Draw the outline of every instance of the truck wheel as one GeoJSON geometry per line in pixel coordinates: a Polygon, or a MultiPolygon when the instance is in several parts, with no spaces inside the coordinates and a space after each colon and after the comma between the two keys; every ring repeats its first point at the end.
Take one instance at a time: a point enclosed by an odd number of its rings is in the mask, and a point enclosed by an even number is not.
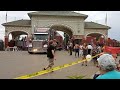
{"type": "Polygon", "coordinates": [[[47,52],[44,52],[44,54],[47,54],[47,52]]]}
{"type": "Polygon", "coordinates": [[[28,52],[30,54],[34,54],[32,52],[28,52]]]}

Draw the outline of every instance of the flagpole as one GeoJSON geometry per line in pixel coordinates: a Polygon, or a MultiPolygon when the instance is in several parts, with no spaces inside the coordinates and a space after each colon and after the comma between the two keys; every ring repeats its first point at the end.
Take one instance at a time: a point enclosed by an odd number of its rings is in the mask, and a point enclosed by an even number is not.
{"type": "MultiPolygon", "coordinates": [[[[105,45],[108,45],[107,41],[108,39],[108,35],[105,39],[105,45]]],[[[105,23],[107,27],[107,13],[106,11],[106,14],[105,23]]]]}
{"type": "Polygon", "coordinates": [[[7,10],[6,12],[6,24],[7,22],[7,10]]]}
{"type": "Polygon", "coordinates": [[[106,13],[105,24],[107,27],[107,11],[106,13]]]}

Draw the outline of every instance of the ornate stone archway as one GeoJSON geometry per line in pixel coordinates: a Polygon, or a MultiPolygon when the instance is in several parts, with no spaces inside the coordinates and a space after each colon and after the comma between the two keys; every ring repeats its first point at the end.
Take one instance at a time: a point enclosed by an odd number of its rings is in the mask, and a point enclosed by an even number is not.
{"type": "Polygon", "coordinates": [[[49,29],[52,29],[56,31],[61,31],[65,33],[71,38],[73,36],[73,32],[71,28],[67,26],[63,25],[53,25],[49,27],[51,28],[49,29]]]}
{"type": "Polygon", "coordinates": [[[18,31],[22,31],[27,33],[29,36],[34,33],[34,29],[35,25],[37,27],[44,28],[59,29],[59,31],[62,31],[69,34],[72,38],[79,40],[83,39],[84,37],[85,36],[86,36],[91,33],[99,33],[105,36],[105,38],[108,38],[108,29],[110,29],[110,27],[96,23],[92,22],[85,22],[85,19],[89,16],[87,15],[83,15],[85,14],[78,13],[71,11],[40,11],[36,12],[28,13],[28,15],[30,18],[30,20],[19,20],[15,21],[2,24],[4,27],[5,25],[5,40],[6,38],[5,42],[7,39],[7,37],[10,32],[18,31]]]}
{"type": "Polygon", "coordinates": [[[99,33],[91,33],[89,34],[85,37],[90,36],[95,37],[97,40],[103,36],[103,37],[105,40],[107,36],[103,35],[105,34],[99,33]]]}
{"type": "Polygon", "coordinates": [[[6,27],[5,32],[5,36],[7,36],[11,33],[13,32],[17,35],[18,34],[23,33],[29,35],[31,34],[31,27],[18,27],[12,26],[14,27],[6,27]],[[15,32],[16,32],[17,33],[15,33],[15,32]]]}
{"type": "Polygon", "coordinates": [[[12,39],[15,39],[21,35],[27,35],[29,34],[23,31],[13,31],[8,34],[8,37],[10,33],[12,35],[12,39]]]}
{"type": "Polygon", "coordinates": [[[103,35],[105,38],[106,40],[108,37],[108,29],[85,29],[85,37],[87,37],[89,35],[93,34],[97,34],[98,36],[103,35]]]}
{"type": "Polygon", "coordinates": [[[12,34],[12,38],[16,38],[18,36],[16,35],[25,34],[29,36],[31,35],[31,27],[29,26],[24,27],[26,26],[22,27],[24,26],[14,26],[16,25],[11,26],[7,25],[9,26],[5,26],[5,49],[8,45],[9,39],[9,34],[11,33],[12,34]]]}

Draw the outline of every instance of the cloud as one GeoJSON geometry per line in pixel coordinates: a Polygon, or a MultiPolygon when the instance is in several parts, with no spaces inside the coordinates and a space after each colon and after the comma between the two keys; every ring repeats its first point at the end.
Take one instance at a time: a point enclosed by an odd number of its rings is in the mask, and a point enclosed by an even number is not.
{"type": "MultiPolygon", "coordinates": [[[[120,11],[74,11],[76,12],[88,15],[88,18],[84,21],[91,21],[96,22],[101,24],[105,24],[106,12],[108,17],[107,22],[108,20],[107,25],[111,27],[111,29],[110,29],[108,34],[110,38],[112,38],[120,41],[120,37],[119,39],[120,33],[119,34],[120,30],[119,32],[120,27],[119,23],[120,19],[120,11]]],[[[30,19],[27,13],[32,12],[34,11],[7,11],[8,18],[8,22],[21,19],[30,19]]],[[[6,11],[0,11],[0,24],[7,22],[5,21],[6,11]]],[[[0,27],[0,40],[1,38],[4,39],[5,29],[1,24],[0,27]]]]}
{"type": "Polygon", "coordinates": [[[108,32],[108,36],[113,39],[115,39],[119,41],[120,41],[120,37],[119,39],[120,33],[119,34],[120,30],[119,32],[120,26],[119,24],[120,20],[120,11],[77,11],[77,12],[88,15],[88,19],[87,17],[86,21],[91,21],[99,23],[104,25],[105,24],[106,12],[107,14],[107,25],[111,27],[111,28],[108,32]]]}
{"type": "Polygon", "coordinates": [[[6,12],[7,12],[7,22],[9,22],[22,19],[30,19],[28,15],[27,14],[27,13],[32,12],[34,11],[31,11],[0,11],[0,35],[0,39],[3,39],[4,41],[5,30],[4,26],[1,25],[2,24],[6,22],[6,12]]]}

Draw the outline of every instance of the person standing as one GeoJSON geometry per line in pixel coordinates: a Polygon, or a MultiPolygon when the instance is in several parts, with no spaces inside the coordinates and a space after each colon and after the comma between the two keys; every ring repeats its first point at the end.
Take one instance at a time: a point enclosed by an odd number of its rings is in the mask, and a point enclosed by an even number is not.
{"type": "Polygon", "coordinates": [[[70,55],[72,55],[73,45],[71,41],[69,47],[70,55]]]}
{"type": "Polygon", "coordinates": [[[67,48],[68,54],[70,52],[69,45],[70,47],[70,43],[69,40],[67,44],[67,48]]]}
{"type": "Polygon", "coordinates": [[[84,43],[83,46],[83,60],[85,60],[82,64],[83,67],[84,63],[85,63],[87,67],[87,62],[86,57],[88,53],[88,48],[86,43],[84,43]]]}
{"type": "Polygon", "coordinates": [[[75,53],[75,58],[77,53],[79,58],[79,48],[80,48],[78,43],[76,43],[74,47],[75,53]]]}
{"type": "Polygon", "coordinates": [[[91,44],[90,44],[86,47],[88,47],[88,54],[92,55],[90,54],[92,54],[92,50],[93,48],[91,44]]]}
{"type": "Polygon", "coordinates": [[[81,44],[79,47],[80,51],[79,52],[80,57],[84,56],[83,55],[83,48],[82,50],[83,46],[81,44]]]}
{"type": "Polygon", "coordinates": [[[54,64],[54,60],[56,60],[55,57],[55,49],[53,45],[53,40],[50,40],[49,43],[47,50],[47,55],[49,63],[49,65],[45,68],[43,69],[45,70],[49,68],[51,69],[52,68],[54,64]]]}
{"type": "Polygon", "coordinates": [[[92,51],[92,56],[95,58],[91,59],[93,60],[94,66],[98,67],[98,61],[97,60],[98,56],[95,55],[97,55],[97,51],[95,50],[92,51]],[[95,57],[95,56],[96,56],[97,57],[95,57]]]}

